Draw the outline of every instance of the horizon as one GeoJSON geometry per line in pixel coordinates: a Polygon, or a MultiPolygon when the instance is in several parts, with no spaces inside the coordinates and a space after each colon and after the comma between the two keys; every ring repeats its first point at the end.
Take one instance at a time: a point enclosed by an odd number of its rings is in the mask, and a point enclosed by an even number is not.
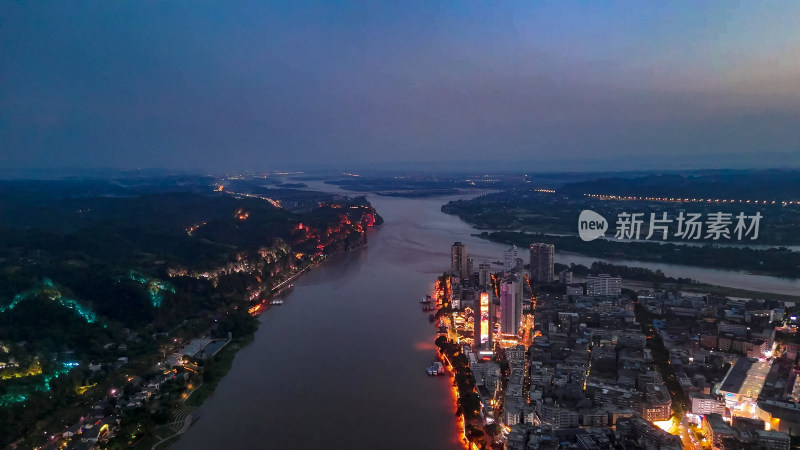
{"type": "Polygon", "coordinates": [[[353,175],[353,169],[361,172],[354,175],[370,178],[379,178],[402,174],[406,176],[456,176],[476,174],[542,176],[568,175],[607,178],[618,176],[629,177],[649,175],[654,176],[668,175],[689,176],[717,174],[779,172],[785,173],[800,172],[800,167],[726,168],[643,169],[597,170],[527,170],[521,167],[515,170],[500,168],[440,168],[426,166],[403,169],[399,168],[390,169],[377,167],[367,168],[342,167],[336,168],[293,168],[221,170],[215,171],[197,169],[156,167],[143,168],[95,167],[82,168],[74,167],[52,168],[0,168],[0,180],[8,181],[41,180],[61,180],[75,178],[79,180],[104,179],[132,177],[147,177],[151,178],[180,176],[201,177],[223,177],[231,175],[258,176],[285,176],[289,181],[294,176],[317,176],[323,178],[345,178],[353,175]]]}
{"type": "Polygon", "coordinates": [[[310,163],[331,168],[432,166],[437,170],[450,165],[476,167],[525,167],[547,171],[800,167],[800,64],[794,56],[800,46],[800,33],[791,18],[800,14],[800,5],[766,2],[733,5],[686,2],[599,5],[556,2],[486,4],[471,2],[372,4],[345,1],[336,3],[122,3],[30,5],[6,2],[0,6],[5,25],[0,30],[0,78],[5,82],[0,104],[0,163],[7,169],[159,167],[190,170],[293,169],[310,163]]]}

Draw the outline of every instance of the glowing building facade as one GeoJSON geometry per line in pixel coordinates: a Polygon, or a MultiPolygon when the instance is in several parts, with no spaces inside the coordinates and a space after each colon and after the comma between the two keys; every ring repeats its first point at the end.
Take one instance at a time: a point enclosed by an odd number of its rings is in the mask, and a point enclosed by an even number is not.
{"type": "Polygon", "coordinates": [[[500,285],[500,315],[501,333],[506,334],[517,335],[521,319],[522,299],[522,284],[516,276],[508,276],[500,285]]]}
{"type": "Polygon", "coordinates": [[[491,348],[491,341],[490,302],[489,292],[480,292],[478,312],[479,318],[479,325],[475,330],[479,330],[476,334],[476,346],[489,349],[491,348]]]}

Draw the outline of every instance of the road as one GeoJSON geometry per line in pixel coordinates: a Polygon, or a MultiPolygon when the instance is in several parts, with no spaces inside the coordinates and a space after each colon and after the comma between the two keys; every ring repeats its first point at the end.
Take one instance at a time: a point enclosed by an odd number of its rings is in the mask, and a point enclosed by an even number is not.
{"type": "Polygon", "coordinates": [[[702,450],[702,447],[693,434],[690,428],[688,423],[684,417],[681,421],[679,425],[680,431],[680,436],[684,449],[691,450],[702,450]]]}

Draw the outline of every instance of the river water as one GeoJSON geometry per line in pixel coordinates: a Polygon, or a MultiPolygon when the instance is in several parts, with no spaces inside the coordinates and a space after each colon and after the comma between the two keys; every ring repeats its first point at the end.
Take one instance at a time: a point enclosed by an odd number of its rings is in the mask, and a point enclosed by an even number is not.
{"type": "MultiPolygon", "coordinates": [[[[449,268],[450,246],[455,240],[463,242],[475,262],[502,260],[504,246],[473,237],[474,230],[458,218],[440,213],[440,205],[456,197],[408,199],[369,195],[369,199],[386,221],[382,227],[369,231],[367,248],[333,258],[299,278],[281,306],[272,308],[260,317],[261,323],[253,342],[237,354],[231,370],[198,412],[200,418],[173,448],[178,449],[213,448],[315,449],[460,449],[455,410],[448,377],[429,378],[424,371],[435,355],[433,327],[419,307],[418,298],[431,292],[436,277],[449,268]]],[[[689,277],[709,283],[788,294],[800,293],[800,281],[678,265],[619,260],[611,262],[660,269],[670,276],[689,277]]],[[[556,262],[590,264],[598,258],[557,253],[556,262]]],[[[527,249],[520,249],[520,257],[527,259],[527,249]]]]}

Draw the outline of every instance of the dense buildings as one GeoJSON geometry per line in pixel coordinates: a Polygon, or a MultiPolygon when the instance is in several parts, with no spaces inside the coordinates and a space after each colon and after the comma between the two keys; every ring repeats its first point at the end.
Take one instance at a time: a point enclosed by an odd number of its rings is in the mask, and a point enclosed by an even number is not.
{"type": "Polygon", "coordinates": [[[533,243],[530,247],[530,277],[532,282],[538,284],[545,283],[549,283],[553,281],[554,273],[554,247],[552,244],[538,243],[533,243]]]}
{"type": "Polygon", "coordinates": [[[678,436],[671,434],[647,421],[639,417],[631,417],[622,419],[617,422],[617,431],[622,439],[633,441],[637,446],[641,446],[645,448],[653,448],[661,450],[678,450],[682,448],[681,442],[678,436]]]}
{"type": "Polygon", "coordinates": [[[800,398],[799,373],[793,362],[799,351],[792,343],[783,347],[783,359],[775,360],[775,319],[783,317],[783,305],[766,300],[743,300],[671,291],[640,291],[636,297],[622,293],[622,278],[608,274],[588,275],[585,285],[574,284],[569,271],[561,272],[558,283],[552,283],[552,245],[531,245],[531,285],[520,275],[519,264],[512,266],[513,247],[504,253],[504,272],[492,273],[489,263],[480,264],[478,272],[453,283],[453,295],[465,312],[453,312],[448,335],[468,356],[485,423],[498,422],[508,430],[506,450],[548,449],[566,445],[572,448],[608,449],[612,448],[699,449],[703,433],[708,443],[719,449],[788,448],[790,438],[784,432],[800,428],[800,410],[791,399],[800,398]],[[731,419],[742,423],[731,425],[731,419]]]}
{"type": "Polygon", "coordinates": [[[536,403],[536,412],[539,419],[540,420],[551,425],[555,428],[573,428],[579,426],[579,416],[574,407],[571,407],[554,402],[551,397],[545,401],[536,403]]]}

